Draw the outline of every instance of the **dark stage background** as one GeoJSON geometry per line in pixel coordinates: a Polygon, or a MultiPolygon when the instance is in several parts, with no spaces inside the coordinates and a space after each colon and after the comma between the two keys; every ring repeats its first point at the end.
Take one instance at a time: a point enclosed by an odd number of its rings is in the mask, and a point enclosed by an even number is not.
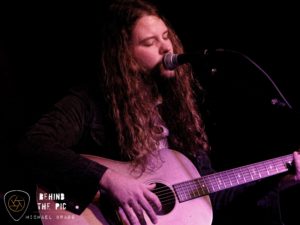
{"type": "MultiPolygon", "coordinates": [[[[212,161],[217,171],[290,153],[299,147],[300,139],[298,130],[299,126],[299,99],[300,95],[298,87],[299,65],[299,14],[295,3],[287,1],[283,3],[267,3],[263,5],[259,2],[247,1],[231,3],[227,2],[207,1],[198,2],[193,0],[186,0],[179,3],[169,0],[162,1],[154,0],[162,12],[169,20],[181,39],[187,52],[200,52],[207,48],[212,53],[207,57],[193,63],[196,77],[200,80],[206,93],[205,97],[206,101],[201,106],[212,145],[212,161]],[[238,51],[251,58],[269,74],[293,107],[293,109],[271,104],[271,99],[276,98],[281,100],[271,83],[256,67],[239,54],[226,52],[214,54],[213,49],[222,48],[238,51]],[[217,71],[212,73],[212,68],[217,71]]],[[[11,145],[17,142],[20,135],[56,102],[61,98],[69,87],[93,78],[96,71],[97,29],[101,22],[100,18],[101,4],[93,5],[86,3],[44,3],[19,3],[1,7],[0,65],[1,69],[0,97],[1,101],[1,141],[3,156],[2,170],[8,185],[21,168],[15,165],[11,152],[11,145]]],[[[299,200],[299,188],[283,194],[284,219],[288,225],[293,223],[295,210],[290,205],[292,201],[299,200]]]]}

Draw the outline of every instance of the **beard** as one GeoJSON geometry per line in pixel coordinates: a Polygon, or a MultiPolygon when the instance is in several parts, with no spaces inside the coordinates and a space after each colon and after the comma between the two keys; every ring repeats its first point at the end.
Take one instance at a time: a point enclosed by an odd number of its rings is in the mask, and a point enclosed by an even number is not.
{"type": "Polygon", "coordinates": [[[177,76],[175,70],[167,70],[163,67],[162,63],[158,63],[153,69],[149,70],[143,70],[142,74],[142,78],[145,85],[145,90],[148,90],[154,98],[159,96],[164,97],[169,93],[170,89],[173,89],[175,85],[176,86],[178,81],[177,76]]]}
{"type": "Polygon", "coordinates": [[[176,77],[174,76],[176,75],[174,70],[169,70],[164,68],[166,67],[164,67],[162,62],[158,64],[154,69],[158,70],[160,76],[167,79],[172,78],[176,77]]]}
{"type": "Polygon", "coordinates": [[[175,78],[176,76],[175,70],[169,70],[165,69],[162,62],[160,62],[153,68],[152,69],[145,72],[145,76],[151,77],[155,79],[157,81],[167,80],[175,78]]]}
{"type": "Polygon", "coordinates": [[[165,69],[162,63],[158,63],[155,67],[150,70],[143,69],[142,75],[143,79],[147,85],[148,84],[152,85],[154,84],[158,86],[160,86],[166,83],[166,82],[170,82],[176,78],[176,74],[174,70],[169,70],[165,69]]]}

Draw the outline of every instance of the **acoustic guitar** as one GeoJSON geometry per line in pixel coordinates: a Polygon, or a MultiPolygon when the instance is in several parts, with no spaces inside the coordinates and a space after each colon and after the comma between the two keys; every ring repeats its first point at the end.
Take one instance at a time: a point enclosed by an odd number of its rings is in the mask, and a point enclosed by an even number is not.
{"type": "MultiPolygon", "coordinates": [[[[291,165],[293,158],[292,154],[275,158],[252,164],[211,174],[201,177],[197,170],[190,160],[182,154],[176,151],[168,149],[162,149],[159,154],[159,160],[153,158],[151,162],[155,166],[143,173],[133,170],[130,163],[121,162],[90,155],[82,155],[96,162],[127,176],[130,176],[145,183],[156,183],[156,187],[153,191],[158,197],[162,204],[162,209],[158,214],[158,225],[210,225],[212,222],[212,211],[210,199],[208,194],[268,177],[288,171],[288,166],[291,165]]],[[[46,210],[39,210],[43,225],[110,225],[115,223],[103,212],[110,207],[108,202],[101,204],[102,195],[99,201],[91,203],[83,212],[80,216],[66,210],[58,210],[53,207],[46,210]]],[[[152,223],[145,213],[146,224],[152,225],[152,223]]],[[[42,188],[37,188],[37,194],[45,192],[42,188]]],[[[49,205],[54,206],[55,201],[49,201],[49,205]]]]}

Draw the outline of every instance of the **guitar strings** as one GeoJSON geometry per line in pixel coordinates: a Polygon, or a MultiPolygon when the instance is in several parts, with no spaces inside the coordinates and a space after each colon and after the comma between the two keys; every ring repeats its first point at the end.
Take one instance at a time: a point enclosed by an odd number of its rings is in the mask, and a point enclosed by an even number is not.
{"type": "MultiPolygon", "coordinates": [[[[221,172],[222,179],[218,178],[220,174],[212,174],[205,177],[177,184],[178,188],[178,193],[179,197],[184,191],[185,199],[191,199],[197,197],[203,196],[203,195],[230,187],[245,183],[250,181],[254,181],[265,177],[259,173],[254,173],[250,171],[249,166],[246,166],[221,172]],[[233,171],[239,169],[240,173],[237,174],[233,171]]],[[[166,186],[162,186],[154,189],[153,192],[157,195],[160,200],[162,204],[172,204],[175,200],[176,196],[170,188],[166,186]]],[[[267,162],[272,162],[274,167],[269,169],[276,169],[276,172],[285,170],[286,169],[283,163],[284,160],[280,157],[281,158],[264,161],[267,162]]],[[[259,165],[255,168],[262,172],[266,173],[267,176],[271,174],[268,168],[265,164],[261,165],[261,163],[256,163],[251,166],[259,165]]]]}

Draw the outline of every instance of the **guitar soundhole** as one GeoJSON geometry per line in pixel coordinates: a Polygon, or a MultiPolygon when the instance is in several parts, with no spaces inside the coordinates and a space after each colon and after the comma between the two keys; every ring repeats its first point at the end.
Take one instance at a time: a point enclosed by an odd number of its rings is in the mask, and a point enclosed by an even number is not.
{"type": "Polygon", "coordinates": [[[172,190],[167,186],[161,183],[156,183],[156,186],[154,190],[153,191],[158,197],[159,198],[162,205],[162,209],[158,212],[157,211],[157,215],[165,215],[172,211],[175,206],[175,202],[176,202],[175,196],[172,190]]]}

